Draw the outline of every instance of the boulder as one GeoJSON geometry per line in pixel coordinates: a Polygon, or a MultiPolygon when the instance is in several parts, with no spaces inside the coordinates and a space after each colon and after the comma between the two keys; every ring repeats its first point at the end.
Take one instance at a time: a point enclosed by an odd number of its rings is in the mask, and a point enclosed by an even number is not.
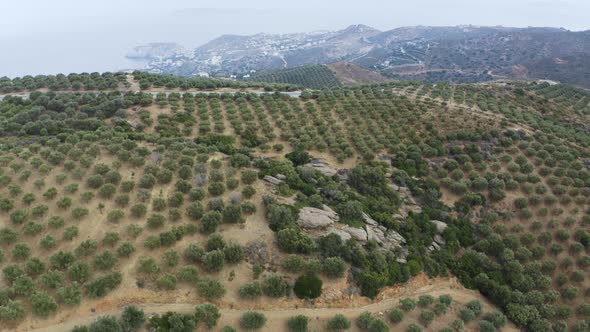
{"type": "Polygon", "coordinates": [[[365,224],[373,226],[377,226],[379,225],[378,222],[373,219],[367,214],[363,212],[362,215],[363,220],[365,224]]]}
{"type": "Polygon", "coordinates": [[[446,243],[444,239],[441,235],[438,234],[434,236],[434,242],[438,243],[440,245],[444,245],[446,243]]]}
{"type": "Polygon", "coordinates": [[[355,239],[360,242],[366,242],[368,237],[367,233],[364,229],[360,228],[356,228],[348,226],[345,226],[342,230],[346,232],[351,235],[351,237],[355,239]]]}
{"type": "Polygon", "coordinates": [[[430,222],[434,224],[436,226],[438,234],[442,234],[444,231],[448,226],[447,224],[441,221],[435,220],[431,220],[430,222]]]}
{"type": "Polygon", "coordinates": [[[405,238],[395,231],[391,230],[389,230],[386,234],[386,238],[384,242],[384,246],[386,245],[388,248],[401,247],[402,245],[406,243],[406,242],[405,238]]]}
{"type": "Polygon", "coordinates": [[[265,175],[263,179],[267,182],[273,185],[278,185],[283,183],[283,181],[275,177],[269,175],[265,175]]]}
{"type": "Polygon", "coordinates": [[[285,175],[281,174],[276,174],[276,176],[275,177],[280,180],[283,181],[284,181],[288,178],[285,175]]]}
{"type": "Polygon", "coordinates": [[[297,222],[300,227],[308,229],[325,228],[333,224],[340,219],[335,211],[324,205],[324,209],[319,209],[311,207],[305,207],[300,210],[299,215],[297,222]]]}
{"type": "Polygon", "coordinates": [[[383,244],[385,240],[385,236],[384,232],[379,229],[379,228],[367,226],[366,230],[367,236],[367,238],[370,242],[371,240],[375,241],[380,244],[383,244]]]}
{"type": "Polygon", "coordinates": [[[327,232],[327,234],[335,234],[339,236],[343,242],[345,242],[351,239],[352,237],[349,233],[341,229],[337,228],[329,228],[327,232]]]}

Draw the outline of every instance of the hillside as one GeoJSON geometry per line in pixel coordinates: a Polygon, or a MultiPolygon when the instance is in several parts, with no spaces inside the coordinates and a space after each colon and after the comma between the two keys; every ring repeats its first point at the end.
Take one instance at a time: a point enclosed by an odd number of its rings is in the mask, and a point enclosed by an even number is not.
{"type": "Polygon", "coordinates": [[[351,63],[347,62],[337,62],[327,65],[334,74],[338,80],[340,82],[344,85],[350,86],[352,85],[373,84],[384,83],[391,80],[377,72],[365,69],[351,63]]]}
{"type": "MultiPolygon", "coordinates": [[[[190,76],[198,72],[207,72],[222,75],[289,68],[312,64],[328,64],[341,61],[351,62],[366,69],[377,71],[394,78],[423,80],[429,82],[447,81],[452,83],[479,82],[505,78],[549,79],[589,87],[587,59],[590,54],[590,33],[551,28],[536,28],[485,27],[471,26],[437,27],[422,26],[397,28],[387,31],[381,31],[362,25],[354,25],[345,29],[331,32],[298,33],[282,35],[260,34],[249,36],[225,35],[195,49],[193,53],[181,52],[168,56],[154,58],[146,69],[150,71],[190,76]]],[[[155,55],[161,54],[160,43],[154,49],[155,55]]]]}
{"type": "Polygon", "coordinates": [[[85,331],[80,325],[92,326],[91,331],[154,329],[171,332],[171,324],[187,331],[198,329],[249,330],[294,330],[297,325],[319,330],[384,331],[392,330],[495,331],[583,331],[588,329],[590,284],[590,93],[567,85],[535,82],[501,82],[481,84],[432,84],[417,82],[395,82],[307,91],[294,98],[289,86],[264,83],[182,78],[136,72],[132,75],[106,73],[3,79],[0,115],[0,331],[85,331]]]}
{"type": "Polygon", "coordinates": [[[313,89],[317,89],[333,87],[337,87],[342,84],[329,67],[324,65],[306,65],[308,66],[297,67],[289,69],[285,69],[272,71],[260,72],[253,74],[248,79],[249,81],[275,83],[291,84],[313,89]]]}

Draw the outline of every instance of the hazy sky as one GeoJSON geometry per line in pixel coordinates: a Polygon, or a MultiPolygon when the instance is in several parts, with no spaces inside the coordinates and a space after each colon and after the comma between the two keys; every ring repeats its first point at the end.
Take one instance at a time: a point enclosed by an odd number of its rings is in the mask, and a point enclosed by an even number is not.
{"type": "Polygon", "coordinates": [[[322,0],[273,1],[269,0],[206,0],[202,1],[176,0],[28,0],[8,1],[0,0],[0,76],[46,73],[117,70],[133,66],[123,56],[134,46],[150,42],[168,41],[180,43],[188,47],[194,47],[222,34],[248,34],[260,32],[277,33],[340,29],[352,24],[363,23],[383,30],[412,25],[452,25],[465,24],[519,26],[543,26],[564,27],[571,30],[590,30],[590,0],[496,0],[492,1],[474,0],[364,0],[360,1],[322,0]]]}

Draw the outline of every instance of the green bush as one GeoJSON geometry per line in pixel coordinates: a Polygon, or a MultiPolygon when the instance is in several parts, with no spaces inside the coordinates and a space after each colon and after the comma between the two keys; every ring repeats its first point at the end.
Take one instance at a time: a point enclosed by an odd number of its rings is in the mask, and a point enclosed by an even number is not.
{"type": "Polygon", "coordinates": [[[338,314],[329,320],[327,326],[329,331],[342,331],[347,330],[351,328],[351,322],[344,316],[340,314],[338,314]]]}
{"type": "Polygon", "coordinates": [[[267,296],[277,298],[287,295],[288,287],[287,282],[283,280],[283,278],[277,275],[269,275],[263,280],[262,287],[263,293],[267,296]]]}
{"type": "Polygon", "coordinates": [[[431,305],[434,301],[434,297],[430,295],[423,295],[419,297],[418,301],[418,305],[421,307],[427,307],[431,305]]]}
{"type": "Polygon", "coordinates": [[[415,300],[409,298],[405,298],[405,299],[400,300],[400,304],[402,309],[405,311],[411,311],[415,309],[417,305],[415,300]]]}
{"type": "Polygon", "coordinates": [[[195,331],[197,322],[196,322],[194,314],[184,314],[173,312],[167,312],[161,316],[157,315],[152,316],[149,320],[149,325],[153,331],[167,331],[190,332],[195,331]]]}
{"type": "Polygon", "coordinates": [[[287,326],[290,332],[307,332],[308,330],[309,317],[302,315],[298,315],[296,316],[290,317],[287,322],[287,326]]]}
{"type": "Polygon", "coordinates": [[[209,300],[213,300],[221,298],[226,292],[224,287],[219,281],[207,278],[201,278],[197,283],[197,291],[199,295],[209,300]]]}
{"type": "Polygon", "coordinates": [[[91,324],[88,331],[91,332],[124,332],[121,326],[117,320],[114,316],[100,316],[91,324]]]}
{"type": "Polygon", "coordinates": [[[225,186],[223,182],[212,182],[208,187],[208,191],[210,195],[214,196],[218,196],[222,195],[225,191],[225,186]]]}
{"type": "Polygon", "coordinates": [[[403,321],[405,316],[403,311],[401,309],[395,308],[388,312],[388,316],[390,320],[394,323],[399,323],[403,321]]]}
{"type": "Polygon", "coordinates": [[[293,290],[297,297],[302,298],[313,299],[318,297],[321,295],[322,287],[322,282],[319,278],[314,275],[308,274],[300,276],[298,279],[297,277],[293,290]]]}
{"type": "Polygon", "coordinates": [[[221,316],[217,307],[213,305],[208,303],[203,303],[205,304],[200,304],[196,306],[195,311],[195,319],[198,324],[203,324],[208,328],[206,329],[211,329],[216,326],[218,321],[221,316]]]}
{"type": "Polygon", "coordinates": [[[144,312],[140,309],[135,306],[131,305],[132,306],[125,306],[122,313],[121,321],[121,325],[124,331],[137,331],[142,327],[146,320],[146,316],[144,312]]]}
{"type": "Polygon", "coordinates": [[[48,294],[44,292],[37,292],[32,294],[30,298],[32,309],[35,314],[41,316],[45,317],[51,314],[56,312],[58,308],[58,305],[54,298],[48,294]]]}
{"type": "Polygon", "coordinates": [[[229,243],[223,250],[225,258],[225,261],[230,264],[236,264],[242,261],[242,260],[244,256],[244,252],[242,246],[238,244],[233,243],[229,243]]]}
{"type": "Polygon", "coordinates": [[[297,253],[306,254],[310,253],[315,250],[315,242],[308,235],[304,233],[299,230],[292,228],[289,228],[280,230],[276,233],[278,245],[280,249],[288,253],[297,253]]]}
{"type": "Polygon", "coordinates": [[[264,314],[256,312],[249,311],[242,314],[242,315],[240,319],[240,325],[243,329],[254,330],[261,329],[266,323],[266,318],[264,314]]]}
{"type": "Polygon", "coordinates": [[[324,274],[331,278],[339,278],[343,277],[346,270],[346,264],[342,258],[338,257],[330,257],[325,259],[322,265],[322,270],[324,274]]]}
{"type": "Polygon", "coordinates": [[[172,290],[176,289],[177,280],[176,276],[175,276],[171,274],[163,274],[157,281],[157,286],[161,289],[168,290],[172,290]]]}
{"type": "Polygon", "coordinates": [[[240,287],[238,293],[240,297],[240,298],[247,299],[255,299],[259,297],[263,294],[262,289],[260,285],[261,284],[256,281],[254,282],[245,284],[240,287]]]}
{"type": "Polygon", "coordinates": [[[238,204],[232,204],[225,207],[222,212],[223,220],[223,222],[230,223],[234,223],[241,222],[242,220],[242,210],[240,205],[238,204]]]}
{"type": "Polygon", "coordinates": [[[428,327],[433,321],[435,317],[435,313],[429,310],[425,310],[420,313],[419,318],[420,322],[423,326],[428,327]]]}

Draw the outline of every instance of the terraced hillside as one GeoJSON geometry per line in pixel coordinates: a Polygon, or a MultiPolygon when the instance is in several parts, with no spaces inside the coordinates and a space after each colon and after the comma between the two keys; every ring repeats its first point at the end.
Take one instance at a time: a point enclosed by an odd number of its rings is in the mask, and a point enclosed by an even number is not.
{"type": "Polygon", "coordinates": [[[317,89],[334,87],[338,87],[342,85],[327,65],[307,65],[306,66],[262,72],[253,74],[248,80],[259,82],[280,83],[291,84],[313,89],[317,89]]]}
{"type": "MultiPolygon", "coordinates": [[[[4,96],[0,104],[0,330],[83,331],[86,324],[93,331],[146,328],[170,332],[172,324],[185,331],[225,326],[223,331],[265,329],[304,331],[308,329],[369,331],[478,330],[584,331],[588,329],[590,285],[588,277],[590,241],[589,93],[568,86],[517,82],[475,85],[397,83],[307,91],[298,98],[278,93],[261,93],[262,84],[217,87],[210,81],[136,73],[136,77],[114,74],[115,85],[101,92],[52,91],[33,92],[23,97],[4,96]]],[[[14,82],[3,81],[15,92],[14,82]]]]}

